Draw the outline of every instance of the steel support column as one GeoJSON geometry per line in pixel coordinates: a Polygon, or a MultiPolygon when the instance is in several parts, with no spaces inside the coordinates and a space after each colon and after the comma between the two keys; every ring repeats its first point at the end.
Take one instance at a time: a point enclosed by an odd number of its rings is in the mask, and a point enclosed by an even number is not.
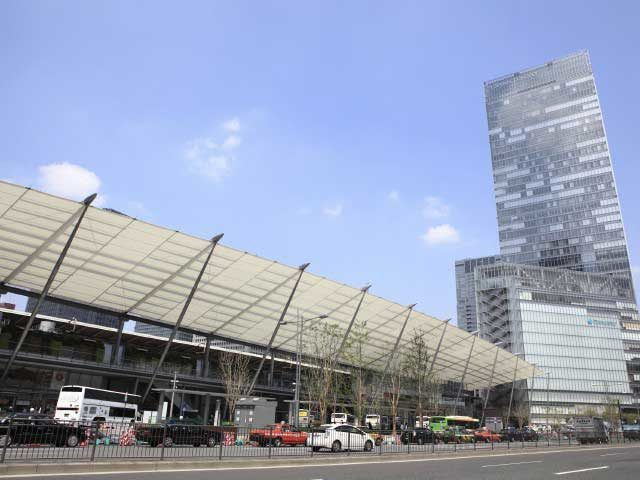
{"type": "Polygon", "coordinates": [[[398,348],[400,342],[409,319],[413,309],[417,304],[413,304],[408,307],[407,314],[395,343],[392,351],[388,358],[380,380],[377,384],[373,395],[369,403],[369,409],[379,393],[379,389],[381,385],[386,377],[389,368],[393,360],[396,355],[398,348]]]}
{"type": "Polygon", "coordinates": [[[110,361],[111,365],[116,364],[116,365],[120,364],[119,357],[119,352],[121,344],[124,325],[126,321],[126,316],[120,316],[119,321],[117,335],[115,344],[110,361]]]}
{"type": "MultiPolygon", "coordinates": [[[[5,367],[5,369],[0,379],[0,384],[4,383],[9,371],[17,356],[30,330],[44,300],[66,256],[74,238],[78,231],[82,221],[89,207],[98,194],[92,194],[83,201],[83,205],[75,225],[64,246],[55,264],[43,289],[39,296],[35,306],[15,347],[5,367]]],[[[78,213],[74,213],[74,217],[78,213]]]]}
{"type": "Polygon", "coordinates": [[[211,337],[207,336],[205,346],[203,363],[202,376],[206,378],[209,376],[210,368],[210,354],[211,348],[210,350],[211,337]]]}
{"type": "Polygon", "coordinates": [[[356,319],[362,304],[365,296],[369,289],[370,289],[371,285],[367,285],[361,289],[361,296],[355,311],[342,339],[340,344],[337,350],[332,363],[333,369],[337,363],[354,323],[356,319]]]}
{"type": "Polygon", "coordinates": [[[152,388],[157,375],[165,359],[171,345],[174,340],[181,323],[187,311],[207,267],[216,246],[223,236],[223,234],[220,234],[212,238],[209,252],[206,259],[203,263],[200,271],[195,281],[178,318],[173,328],[165,347],[149,381],[148,386],[140,402],[140,406],[144,403],[152,388]]]}
{"type": "Polygon", "coordinates": [[[263,354],[259,365],[253,378],[247,393],[249,395],[251,394],[254,388],[265,362],[267,355],[271,353],[271,349],[279,329],[283,322],[289,307],[305,270],[309,266],[309,262],[299,267],[299,274],[293,288],[273,331],[271,338],[263,354]]]}
{"type": "Polygon", "coordinates": [[[457,412],[458,406],[458,402],[463,389],[466,376],[471,357],[473,354],[473,352],[477,335],[473,336],[472,344],[470,349],[469,354],[466,360],[459,388],[457,393],[456,398],[454,405],[454,416],[457,412]]]}
{"type": "Polygon", "coordinates": [[[490,377],[485,398],[483,404],[481,420],[479,425],[482,426],[484,422],[485,417],[485,413],[488,402],[490,396],[491,388],[495,372],[495,368],[497,363],[498,356],[501,348],[496,348],[496,351],[490,377]]]}
{"type": "Polygon", "coordinates": [[[511,389],[509,403],[507,416],[506,423],[507,423],[506,427],[508,427],[511,414],[512,404],[517,373],[519,358],[516,354],[516,361],[512,383],[512,387],[511,389]]]}

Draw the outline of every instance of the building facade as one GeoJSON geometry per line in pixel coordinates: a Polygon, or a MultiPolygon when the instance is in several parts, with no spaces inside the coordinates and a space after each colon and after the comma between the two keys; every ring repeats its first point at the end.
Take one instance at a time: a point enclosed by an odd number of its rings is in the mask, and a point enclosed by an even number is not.
{"type": "MultiPolygon", "coordinates": [[[[89,309],[78,306],[73,306],[61,303],[54,300],[44,300],[39,310],[39,314],[60,318],[69,319],[74,319],[81,322],[107,327],[118,328],[119,324],[119,317],[114,314],[110,314],[89,309]]],[[[38,299],[33,297],[28,299],[25,309],[29,312],[33,311],[38,299]]]]}
{"type": "Polygon", "coordinates": [[[495,343],[501,342],[504,347],[537,366],[546,373],[545,377],[528,379],[520,388],[521,400],[530,402],[532,421],[541,423],[567,418],[591,409],[602,412],[606,406],[619,401],[622,406],[634,407],[640,394],[640,322],[628,279],[561,269],[502,263],[498,265],[477,267],[475,273],[479,330],[482,337],[495,343]]]}
{"type": "Polygon", "coordinates": [[[581,52],[534,68],[514,73],[485,83],[485,93],[499,231],[500,253],[506,262],[573,269],[582,271],[613,274],[631,279],[627,247],[614,175],[598,94],[588,52],[581,52]]]}
{"type": "MultiPolygon", "coordinates": [[[[134,332],[152,335],[163,338],[167,338],[171,335],[172,329],[168,327],[164,327],[156,325],[153,325],[137,321],[134,327],[134,332]]],[[[194,334],[178,330],[175,339],[189,342],[196,341],[199,343],[200,338],[202,338],[202,344],[204,341],[204,337],[198,337],[198,339],[194,341],[194,334]]]]}
{"type": "Polygon", "coordinates": [[[500,255],[493,255],[493,256],[463,259],[455,262],[456,287],[457,305],[457,323],[458,327],[467,331],[472,332],[477,330],[476,299],[475,292],[474,273],[476,266],[488,265],[492,265],[500,261],[500,255]]]}

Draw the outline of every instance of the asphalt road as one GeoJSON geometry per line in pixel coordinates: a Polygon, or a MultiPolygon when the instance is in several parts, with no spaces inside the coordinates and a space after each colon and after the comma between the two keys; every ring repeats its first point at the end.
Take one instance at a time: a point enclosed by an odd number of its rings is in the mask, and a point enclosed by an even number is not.
{"type": "MultiPolygon", "coordinates": [[[[248,467],[210,468],[202,470],[195,470],[104,473],[95,476],[90,473],[73,474],[104,480],[173,480],[177,478],[184,480],[243,480],[248,479],[271,480],[364,480],[386,479],[403,480],[499,479],[530,480],[565,478],[583,480],[598,479],[637,480],[640,476],[640,445],[621,447],[603,447],[593,448],[485,454],[460,453],[455,456],[442,456],[434,458],[372,458],[365,463],[352,462],[340,464],[332,463],[331,458],[309,460],[308,464],[297,464],[248,467]]],[[[70,474],[60,475],[47,475],[46,478],[53,480],[69,480],[70,474]]],[[[32,478],[44,478],[41,473],[32,478]]]]}

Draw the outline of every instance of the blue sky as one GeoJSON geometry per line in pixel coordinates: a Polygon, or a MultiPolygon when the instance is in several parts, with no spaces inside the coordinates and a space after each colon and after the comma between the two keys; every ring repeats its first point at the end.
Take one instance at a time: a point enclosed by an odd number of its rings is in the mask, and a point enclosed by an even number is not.
{"type": "Polygon", "coordinates": [[[639,2],[540,1],[536,2],[360,2],[212,1],[158,2],[4,1],[0,3],[0,178],[74,197],[98,189],[102,204],[143,219],[206,238],[224,231],[226,244],[295,265],[311,261],[311,271],[357,286],[371,282],[373,292],[443,318],[455,316],[454,259],[497,253],[498,245],[483,94],[483,81],[586,48],[591,53],[614,162],[632,262],[640,262],[637,120],[640,106],[639,2]]]}

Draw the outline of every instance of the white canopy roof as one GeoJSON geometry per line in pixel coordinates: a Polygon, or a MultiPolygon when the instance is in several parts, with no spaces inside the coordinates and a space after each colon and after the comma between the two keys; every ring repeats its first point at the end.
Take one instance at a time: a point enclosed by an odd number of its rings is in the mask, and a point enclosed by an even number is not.
{"type": "MultiPolygon", "coordinates": [[[[90,207],[49,293],[50,296],[130,315],[174,325],[211,245],[210,241],[151,224],[108,210],[90,207]]],[[[202,332],[263,345],[267,344],[297,277],[299,269],[220,244],[216,248],[181,326],[202,332]]],[[[80,211],[81,203],[0,181],[0,282],[37,293],[42,290],[80,211]]],[[[306,317],[327,314],[330,321],[346,327],[351,319],[361,294],[361,290],[305,271],[286,318],[290,323],[281,326],[273,347],[293,351],[295,347],[295,317],[298,310],[306,317]]],[[[366,352],[372,367],[382,369],[405,320],[407,307],[367,293],[357,318],[364,321],[370,331],[366,352]]],[[[444,380],[460,381],[472,343],[473,335],[449,325],[433,371],[444,380]]],[[[497,347],[477,338],[465,381],[469,388],[484,388],[488,385],[497,347]]],[[[404,349],[414,330],[420,329],[426,332],[431,350],[435,350],[445,323],[426,314],[413,310],[399,346],[404,349]]],[[[497,365],[492,385],[512,382],[517,357],[499,348],[497,365]]],[[[518,360],[516,379],[530,378],[534,367],[523,360],[518,360]]]]}

